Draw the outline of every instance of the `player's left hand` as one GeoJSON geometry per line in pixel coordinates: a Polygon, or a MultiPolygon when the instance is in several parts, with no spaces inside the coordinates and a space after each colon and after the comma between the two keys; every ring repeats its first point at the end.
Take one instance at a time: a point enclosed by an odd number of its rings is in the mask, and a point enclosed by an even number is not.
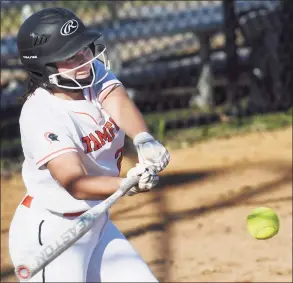
{"type": "Polygon", "coordinates": [[[122,184],[127,181],[127,178],[136,177],[136,176],[140,176],[139,181],[137,185],[132,187],[126,194],[126,195],[131,196],[136,195],[134,194],[148,192],[157,184],[159,180],[159,176],[155,173],[155,168],[139,163],[137,163],[135,167],[131,168],[127,173],[127,177],[123,181],[122,179],[122,184]]]}
{"type": "Polygon", "coordinates": [[[167,149],[158,141],[153,138],[149,133],[144,132],[137,134],[134,139],[133,142],[137,150],[138,154],[139,163],[141,163],[150,166],[154,166],[157,171],[158,172],[159,172],[165,169],[168,164],[170,160],[170,155],[167,149]]]}

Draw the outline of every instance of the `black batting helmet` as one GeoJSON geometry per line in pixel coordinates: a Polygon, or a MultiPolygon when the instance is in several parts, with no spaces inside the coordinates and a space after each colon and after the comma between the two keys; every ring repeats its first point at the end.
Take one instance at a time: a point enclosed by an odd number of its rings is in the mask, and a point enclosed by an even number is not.
{"type": "MultiPolygon", "coordinates": [[[[24,22],[20,28],[17,37],[17,43],[20,59],[23,64],[28,71],[34,83],[42,87],[49,88],[56,85],[49,80],[49,76],[58,72],[55,62],[66,60],[71,57],[86,46],[89,46],[95,55],[95,47],[94,42],[101,37],[101,33],[95,30],[87,28],[79,18],[70,10],[63,8],[47,8],[33,14],[28,18],[24,22]]],[[[80,81],[80,84],[87,83],[80,81]]],[[[72,84],[72,81],[66,84],[72,84]]]]}

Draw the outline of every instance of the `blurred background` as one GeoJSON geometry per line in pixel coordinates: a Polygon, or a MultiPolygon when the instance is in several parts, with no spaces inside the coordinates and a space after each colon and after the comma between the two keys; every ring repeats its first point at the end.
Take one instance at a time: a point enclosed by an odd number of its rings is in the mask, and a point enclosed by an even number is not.
{"type": "MultiPolygon", "coordinates": [[[[206,136],[208,126],[227,120],[241,123],[243,117],[254,114],[285,111],[292,107],[292,96],[291,92],[293,55],[292,42],[292,17],[293,4],[289,1],[264,0],[258,1],[244,1],[229,0],[225,1],[68,1],[1,1],[1,168],[8,168],[11,160],[22,158],[19,138],[18,118],[21,106],[16,99],[25,92],[27,75],[22,66],[17,54],[16,36],[21,23],[32,13],[46,7],[61,6],[73,10],[89,26],[95,27],[101,31],[108,48],[113,71],[126,87],[130,96],[146,116],[152,132],[165,140],[174,135],[174,130],[204,126],[206,136]]],[[[191,141],[195,136],[186,132],[185,142],[191,141]]]]}
{"type": "MultiPolygon", "coordinates": [[[[20,63],[17,51],[16,38],[18,30],[23,21],[34,12],[46,7],[64,7],[72,10],[89,26],[94,27],[101,31],[110,57],[112,69],[125,86],[130,96],[143,113],[152,133],[171,149],[190,148],[196,143],[207,141],[212,138],[230,137],[243,133],[268,131],[292,126],[293,56],[293,0],[273,0],[249,1],[228,0],[216,1],[30,1],[21,1],[1,1],[1,176],[10,180],[20,171],[23,159],[20,141],[18,120],[21,106],[17,98],[24,94],[26,87],[27,74],[20,63]]],[[[133,153],[131,142],[127,140],[125,155],[133,153]]],[[[3,278],[11,273],[0,273],[3,278]]]]}

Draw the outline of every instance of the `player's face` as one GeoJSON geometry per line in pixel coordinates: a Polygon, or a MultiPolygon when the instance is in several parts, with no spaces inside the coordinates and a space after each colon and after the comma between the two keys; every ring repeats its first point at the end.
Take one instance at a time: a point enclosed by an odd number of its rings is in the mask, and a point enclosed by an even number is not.
{"type": "MultiPolygon", "coordinates": [[[[68,59],[64,61],[58,62],[56,63],[57,65],[58,70],[60,73],[68,71],[81,65],[93,59],[93,54],[90,48],[89,47],[85,47],[80,51],[73,56],[68,59]]],[[[65,78],[68,78],[69,75],[71,78],[79,80],[79,79],[83,79],[87,78],[90,74],[91,67],[91,63],[87,64],[82,67],[67,73],[67,76],[63,75],[61,73],[60,75],[65,78]]]]}

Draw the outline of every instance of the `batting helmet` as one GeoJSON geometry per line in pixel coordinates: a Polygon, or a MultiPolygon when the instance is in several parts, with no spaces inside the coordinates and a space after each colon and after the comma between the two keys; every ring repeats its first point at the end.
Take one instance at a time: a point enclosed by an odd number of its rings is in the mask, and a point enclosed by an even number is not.
{"type": "Polygon", "coordinates": [[[33,82],[39,86],[46,88],[58,87],[70,89],[82,89],[92,85],[95,77],[95,72],[92,64],[91,76],[82,80],[74,80],[58,77],[58,70],[55,62],[67,60],[88,45],[93,52],[95,59],[101,55],[105,57],[103,61],[107,72],[109,68],[109,62],[107,58],[106,47],[101,44],[97,44],[97,39],[101,38],[101,33],[95,30],[87,28],[79,18],[70,10],[63,8],[47,8],[33,14],[28,18],[24,22],[20,28],[17,37],[17,43],[20,60],[28,71],[33,82]]]}

